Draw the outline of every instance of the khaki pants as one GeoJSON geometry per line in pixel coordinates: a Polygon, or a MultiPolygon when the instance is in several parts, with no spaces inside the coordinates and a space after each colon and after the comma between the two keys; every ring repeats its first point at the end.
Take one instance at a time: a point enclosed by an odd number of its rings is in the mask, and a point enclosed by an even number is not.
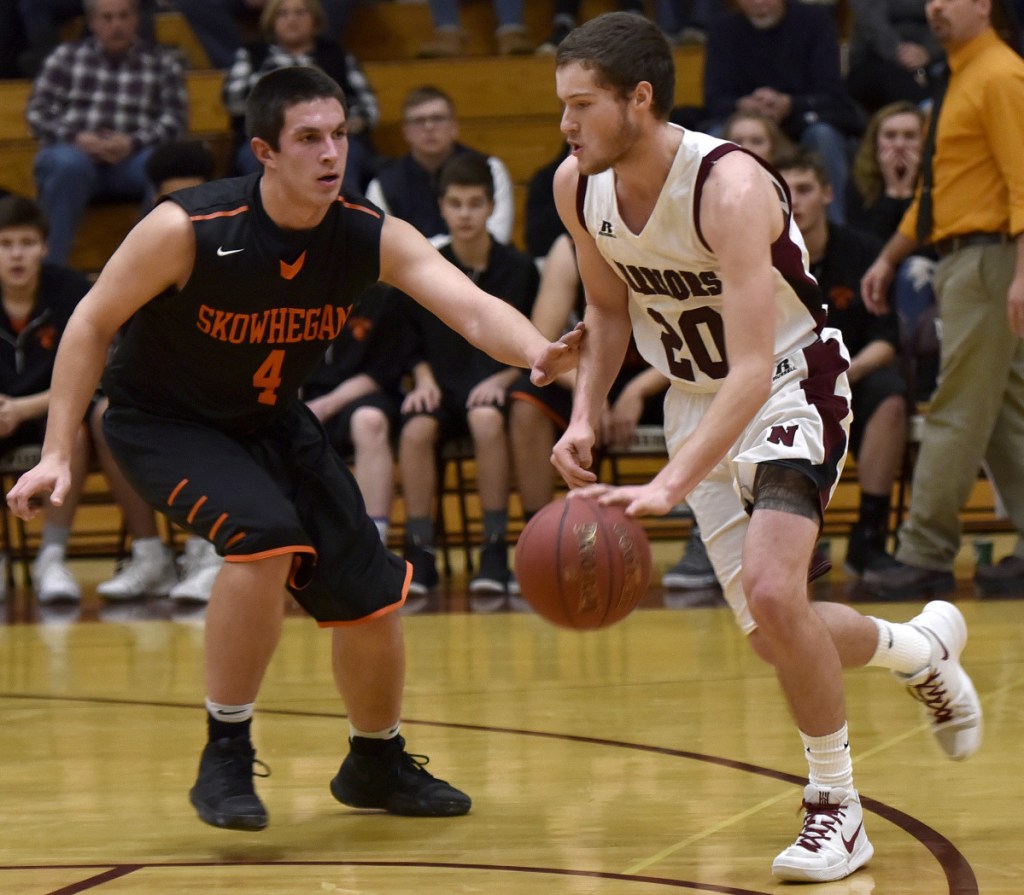
{"type": "MultiPolygon", "coordinates": [[[[912,565],[937,570],[951,570],[960,545],[960,510],[966,503],[983,461],[1017,532],[1024,531],[1024,341],[1010,333],[1007,322],[1007,293],[1015,268],[1016,247],[1012,244],[963,248],[940,261],[934,278],[942,328],[941,363],[938,384],[925,424],[914,476],[909,518],[900,529],[898,560],[912,565]]],[[[1024,558],[1024,546],[1018,541],[1015,553],[1024,558]]]]}

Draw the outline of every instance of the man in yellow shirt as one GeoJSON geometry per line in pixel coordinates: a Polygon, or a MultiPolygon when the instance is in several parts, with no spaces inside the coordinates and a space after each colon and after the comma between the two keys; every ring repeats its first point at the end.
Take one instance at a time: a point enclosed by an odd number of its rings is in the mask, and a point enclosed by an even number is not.
{"type": "MultiPolygon", "coordinates": [[[[920,242],[930,243],[939,259],[934,281],[943,325],[940,379],[929,410],[913,480],[913,496],[909,517],[900,530],[899,566],[864,575],[863,587],[881,597],[921,596],[954,589],[952,569],[960,543],[959,514],[983,461],[1017,531],[1024,531],[1024,177],[1020,154],[1024,141],[1024,61],[1001,40],[992,26],[992,0],[928,0],[926,10],[931,28],[947,54],[951,75],[946,93],[936,117],[932,177],[924,173],[918,191],[899,228],[862,279],[865,302],[875,311],[883,309],[894,269],[920,242]]],[[[977,569],[976,580],[983,593],[1024,593],[1024,541],[1019,541],[1014,552],[995,566],[977,569]]]]}

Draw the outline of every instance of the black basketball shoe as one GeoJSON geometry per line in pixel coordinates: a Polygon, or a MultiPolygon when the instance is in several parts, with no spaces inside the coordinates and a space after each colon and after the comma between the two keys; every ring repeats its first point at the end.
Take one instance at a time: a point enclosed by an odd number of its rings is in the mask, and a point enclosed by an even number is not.
{"type": "Polygon", "coordinates": [[[427,772],[424,767],[430,760],[425,756],[408,754],[404,749],[405,741],[400,735],[386,741],[368,741],[374,745],[367,751],[355,744],[330,784],[331,793],[340,802],[353,808],[381,809],[396,815],[424,817],[447,817],[464,815],[471,809],[471,800],[469,796],[427,772]]]}
{"type": "Polygon", "coordinates": [[[255,751],[247,737],[233,737],[210,741],[204,749],[200,761],[197,781],[190,791],[190,801],[203,821],[217,827],[247,831],[263,830],[268,825],[268,814],[263,804],[254,791],[253,776],[269,777],[269,768],[255,757],[255,751]],[[261,768],[260,772],[254,771],[254,764],[261,768]]]}

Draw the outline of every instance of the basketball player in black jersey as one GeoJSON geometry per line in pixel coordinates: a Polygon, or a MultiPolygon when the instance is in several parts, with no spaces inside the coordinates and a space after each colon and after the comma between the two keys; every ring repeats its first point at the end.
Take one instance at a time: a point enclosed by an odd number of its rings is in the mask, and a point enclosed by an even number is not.
{"type": "Polygon", "coordinates": [[[103,424],[111,449],[139,494],[183,528],[212,542],[227,561],[215,582],[206,619],[206,676],[209,737],[190,798],[201,819],[217,827],[262,830],[269,817],[253,786],[254,753],[249,730],[256,696],[279,636],[286,588],[321,625],[333,628],[333,671],[350,720],[350,750],[330,788],[343,804],[416,816],[455,816],[470,811],[470,797],[431,775],[406,751],[398,729],[405,667],[399,610],[405,599],[410,573],[404,562],[383,548],[352,477],[297,394],[299,386],[340,331],[353,304],[378,278],[408,293],[501,363],[531,368],[534,382],[545,383],[576,364],[581,329],[550,343],[517,310],[482,291],[440,255],[413,227],[357,198],[339,195],[347,148],[344,97],[337,84],[317,69],[295,67],[272,72],[257,84],[248,100],[247,127],[263,175],[217,181],[176,193],[156,207],[124,240],[70,322],[56,362],[48,427],[40,464],[22,477],[7,497],[14,512],[27,519],[35,513],[29,499],[42,494],[59,506],[69,492],[71,450],[115,332],[135,315],[102,381],[111,403],[103,424]]]}

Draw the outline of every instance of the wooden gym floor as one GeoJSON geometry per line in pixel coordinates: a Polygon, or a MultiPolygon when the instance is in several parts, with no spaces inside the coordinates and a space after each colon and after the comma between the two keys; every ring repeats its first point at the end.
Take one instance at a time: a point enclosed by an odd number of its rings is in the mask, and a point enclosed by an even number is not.
{"type": "MultiPolygon", "coordinates": [[[[8,895],[163,895],[167,893],[436,893],[640,895],[670,890],[737,895],[796,892],[806,895],[1020,895],[1024,890],[1021,808],[1024,784],[1018,763],[1024,738],[1024,601],[977,599],[965,568],[956,600],[970,623],[965,659],[987,711],[985,741],[979,755],[960,765],[942,758],[909,697],[882,671],[872,668],[847,675],[848,708],[857,779],[876,856],[868,867],[838,884],[791,886],[773,882],[769,862],[798,832],[803,758],[771,671],[754,657],[712,592],[691,609],[654,587],[643,607],[618,626],[597,634],[555,630],[532,615],[511,612],[483,615],[469,613],[461,575],[426,612],[405,618],[409,663],[403,728],[411,750],[431,756],[430,769],[473,795],[473,812],[458,819],[411,819],[354,811],[333,802],[326,786],[342,755],[346,723],[329,674],[328,634],[297,613],[290,617],[263,690],[255,724],[257,752],[274,773],[257,784],[271,814],[271,827],[256,835],[217,830],[198,822],[187,800],[204,734],[201,681],[202,613],[178,613],[164,601],[101,608],[93,587],[111,572],[107,561],[75,563],[88,594],[81,607],[39,610],[21,593],[8,595],[0,628],[0,891],[8,895]]],[[[921,602],[863,605],[863,610],[904,621],[919,610],[921,602]]],[[[849,583],[838,571],[815,592],[818,599],[849,599],[849,583]]],[[[672,563],[678,544],[655,546],[659,569],[672,563]]],[[[997,540],[996,558],[1010,548],[997,540]]]]}

